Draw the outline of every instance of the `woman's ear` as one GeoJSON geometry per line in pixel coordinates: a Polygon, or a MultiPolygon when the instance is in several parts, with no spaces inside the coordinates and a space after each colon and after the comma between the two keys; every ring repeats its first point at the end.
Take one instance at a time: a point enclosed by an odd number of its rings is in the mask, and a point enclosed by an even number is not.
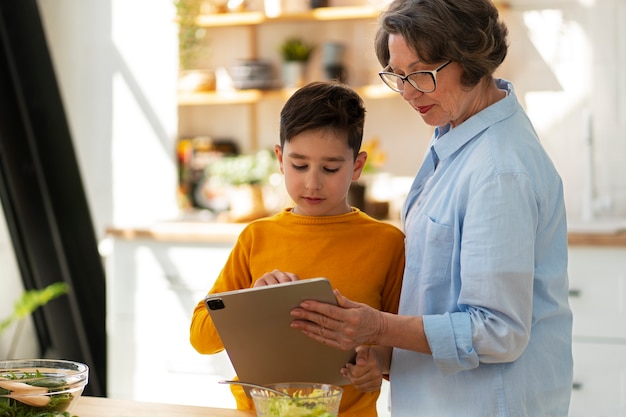
{"type": "Polygon", "coordinates": [[[283,164],[283,158],[282,147],[278,144],[276,144],[274,148],[274,151],[276,156],[279,163],[279,168],[281,173],[284,175],[283,164]]]}
{"type": "Polygon", "coordinates": [[[353,182],[359,179],[361,175],[366,163],[367,157],[368,156],[366,151],[362,151],[358,153],[358,154],[355,161],[353,173],[352,178],[353,182]]]}

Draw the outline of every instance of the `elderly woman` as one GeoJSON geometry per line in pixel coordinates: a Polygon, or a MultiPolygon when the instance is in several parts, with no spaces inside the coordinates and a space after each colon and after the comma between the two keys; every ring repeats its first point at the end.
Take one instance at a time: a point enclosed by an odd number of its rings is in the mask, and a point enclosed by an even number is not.
{"type": "Polygon", "coordinates": [[[379,75],[387,86],[399,93],[434,130],[432,140],[401,213],[406,237],[406,264],[398,315],[381,312],[338,295],[339,307],[308,301],[292,311],[294,327],[320,342],[346,350],[361,345],[358,361],[342,370],[363,390],[372,389],[380,385],[380,377],[364,371],[363,363],[378,362],[382,374],[390,373],[392,416],[567,416],[572,380],[571,329],[573,319],[568,305],[567,236],[562,181],[541,144],[532,125],[516,97],[511,83],[492,76],[507,54],[507,30],[491,0],[394,0],[382,14],[375,44],[377,56],[384,70],[379,75]]]}

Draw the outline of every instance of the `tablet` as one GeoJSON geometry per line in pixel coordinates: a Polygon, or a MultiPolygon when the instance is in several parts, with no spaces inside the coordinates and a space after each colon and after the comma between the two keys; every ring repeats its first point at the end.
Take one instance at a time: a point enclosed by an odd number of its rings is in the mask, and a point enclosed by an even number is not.
{"type": "Polygon", "coordinates": [[[212,294],[205,297],[204,301],[239,380],[261,384],[288,382],[309,382],[345,385],[350,382],[340,374],[340,369],[353,360],[356,352],[336,349],[315,341],[289,326],[293,319],[289,312],[304,300],[311,299],[328,303],[337,304],[330,282],[325,278],[315,278],[299,281],[212,294]]]}

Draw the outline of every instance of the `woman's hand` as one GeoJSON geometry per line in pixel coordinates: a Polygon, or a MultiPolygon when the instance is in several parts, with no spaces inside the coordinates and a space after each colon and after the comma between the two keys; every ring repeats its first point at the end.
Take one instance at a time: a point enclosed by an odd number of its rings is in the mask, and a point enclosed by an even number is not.
{"type": "Polygon", "coordinates": [[[290,313],[294,319],[290,327],[300,330],[306,335],[324,344],[343,350],[349,350],[361,345],[379,344],[379,340],[386,328],[385,316],[379,311],[365,304],[354,302],[341,295],[339,291],[335,290],[338,306],[311,300],[304,301],[290,313]]]}
{"type": "Polygon", "coordinates": [[[367,346],[360,346],[356,348],[357,354],[355,364],[349,363],[341,371],[342,375],[349,379],[354,387],[363,392],[370,392],[378,390],[382,386],[383,374],[381,362],[374,348],[367,346]]]}
{"type": "Polygon", "coordinates": [[[271,285],[299,280],[299,278],[296,274],[288,272],[283,272],[276,269],[265,274],[260,278],[254,282],[253,287],[265,286],[266,285],[271,285]]]}

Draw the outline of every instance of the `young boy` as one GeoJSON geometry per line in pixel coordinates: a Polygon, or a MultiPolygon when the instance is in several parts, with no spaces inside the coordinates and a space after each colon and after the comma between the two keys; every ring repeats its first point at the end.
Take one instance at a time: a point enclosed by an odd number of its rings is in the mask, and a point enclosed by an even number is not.
{"type": "MultiPolygon", "coordinates": [[[[280,127],[280,144],[274,147],[288,193],[295,205],[273,216],[252,222],[241,233],[225,265],[210,292],[214,293],[323,276],[345,296],[387,312],[397,313],[404,263],[404,235],[397,227],[376,220],[348,204],[347,195],[351,182],[359,179],[368,155],[360,150],[363,133],[365,110],[361,98],[347,86],[334,82],[314,82],[298,90],[286,103],[281,112],[280,127]]],[[[198,352],[208,354],[220,352],[224,348],[202,300],[194,310],[190,333],[191,343],[198,352]]],[[[376,400],[380,391],[380,381],[367,392],[361,392],[351,385],[344,386],[339,416],[376,417],[376,400]]],[[[253,409],[253,404],[241,387],[233,385],[232,389],[239,409],[253,409]]],[[[362,372],[369,372],[364,368],[357,370],[350,366],[352,382],[362,372]]],[[[358,355],[367,355],[365,347],[358,355]]]]}

